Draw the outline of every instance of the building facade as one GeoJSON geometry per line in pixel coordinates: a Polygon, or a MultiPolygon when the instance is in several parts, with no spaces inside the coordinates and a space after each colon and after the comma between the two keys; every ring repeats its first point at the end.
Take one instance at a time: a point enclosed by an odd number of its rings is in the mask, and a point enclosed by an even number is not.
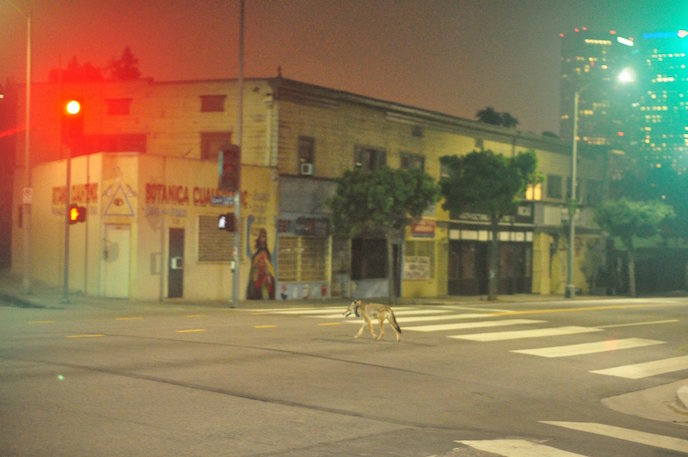
{"type": "MultiPolygon", "coordinates": [[[[382,238],[340,239],[332,235],[327,199],[335,193],[337,178],[352,168],[419,167],[435,179],[441,179],[440,157],[488,149],[507,156],[531,149],[537,154],[541,179],[531,184],[517,215],[500,223],[500,293],[563,293],[566,279],[567,213],[564,205],[570,188],[570,145],[553,138],[536,136],[429,111],[282,78],[245,79],[241,155],[241,211],[236,234],[218,229],[218,216],[234,211],[231,196],[218,191],[218,151],[236,142],[238,85],[236,80],[157,82],[150,80],[55,85],[38,83],[34,88],[31,171],[32,202],[29,221],[12,218],[12,271],[23,272],[24,223],[29,223],[31,278],[59,285],[68,267],[69,289],[91,295],[146,300],[188,299],[227,300],[232,296],[232,266],[234,235],[239,237],[240,298],[298,299],[340,296],[366,297],[387,295],[387,275],[395,274],[402,298],[486,293],[486,255],[490,227],[481,215],[465,214],[454,220],[437,204],[395,241],[395,271],[386,271],[386,247],[382,238]],[[65,147],[61,130],[61,105],[71,97],[82,102],[84,131],[79,143],[65,147]],[[86,222],[66,225],[67,163],[71,163],[69,203],[87,207],[86,222]]],[[[575,285],[583,291],[589,290],[587,267],[600,235],[592,220],[592,207],[600,196],[607,163],[597,155],[580,154],[580,208],[577,225],[575,285]]],[[[22,160],[16,161],[13,207],[21,208],[23,183],[22,160]]],[[[24,148],[19,137],[14,145],[18,159],[24,148]]]]}

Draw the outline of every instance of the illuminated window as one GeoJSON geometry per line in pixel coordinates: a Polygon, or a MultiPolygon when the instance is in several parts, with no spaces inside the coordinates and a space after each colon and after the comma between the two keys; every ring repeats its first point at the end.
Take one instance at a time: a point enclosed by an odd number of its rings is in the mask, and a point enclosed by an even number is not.
{"type": "Polygon", "coordinates": [[[539,183],[530,183],[527,185],[525,199],[532,201],[538,201],[542,200],[542,184],[538,182],[539,183]]]}

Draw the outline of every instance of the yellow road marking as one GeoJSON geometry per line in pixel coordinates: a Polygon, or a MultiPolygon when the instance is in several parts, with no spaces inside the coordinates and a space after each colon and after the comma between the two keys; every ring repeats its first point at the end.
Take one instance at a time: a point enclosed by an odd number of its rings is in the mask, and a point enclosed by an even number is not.
{"type": "Polygon", "coordinates": [[[181,330],[176,330],[177,333],[197,333],[206,332],[206,329],[185,329],[181,330]]]}
{"type": "Polygon", "coordinates": [[[205,314],[197,314],[193,315],[188,315],[185,317],[190,318],[200,318],[207,317],[207,315],[205,314]]]}
{"type": "Polygon", "coordinates": [[[255,325],[254,328],[257,329],[264,329],[275,328],[278,326],[276,325],[255,325]]]}
{"type": "Polygon", "coordinates": [[[341,322],[325,322],[323,323],[319,323],[316,325],[321,326],[337,326],[341,325],[341,322]]]}
{"type": "Polygon", "coordinates": [[[28,321],[28,324],[33,325],[42,325],[55,323],[57,321],[51,320],[37,320],[33,321],[28,321]]]}
{"type": "Polygon", "coordinates": [[[73,339],[80,338],[96,338],[103,337],[106,335],[102,334],[77,334],[73,335],[68,335],[64,337],[73,339]]]}
{"type": "Polygon", "coordinates": [[[143,317],[139,317],[133,316],[135,317],[117,317],[116,320],[119,321],[139,320],[143,320],[143,317]]]}

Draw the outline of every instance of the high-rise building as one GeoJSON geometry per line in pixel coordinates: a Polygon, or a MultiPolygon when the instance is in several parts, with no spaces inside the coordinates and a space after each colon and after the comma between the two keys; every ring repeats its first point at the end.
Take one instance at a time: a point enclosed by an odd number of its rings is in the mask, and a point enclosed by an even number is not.
{"type": "Polygon", "coordinates": [[[638,106],[641,116],[641,148],[645,157],[655,166],[670,166],[682,171],[688,169],[688,31],[682,31],[643,33],[639,44],[643,77],[640,82],[643,84],[638,106]]]}
{"type": "Polygon", "coordinates": [[[578,120],[578,140],[581,145],[615,147],[626,137],[628,99],[620,95],[617,76],[628,63],[633,54],[634,44],[632,39],[621,37],[614,30],[601,33],[589,31],[586,27],[580,27],[569,33],[562,33],[560,102],[560,134],[562,139],[571,140],[573,136],[574,104],[574,93],[579,91],[578,120]]]}

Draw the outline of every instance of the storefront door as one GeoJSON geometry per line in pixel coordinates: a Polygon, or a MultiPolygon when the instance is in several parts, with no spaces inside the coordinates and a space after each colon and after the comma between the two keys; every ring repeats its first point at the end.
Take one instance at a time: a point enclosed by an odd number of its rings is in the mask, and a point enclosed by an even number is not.
{"type": "Polygon", "coordinates": [[[169,244],[168,251],[169,255],[168,272],[168,297],[171,298],[183,297],[183,277],[184,255],[184,229],[176,228],[169,228],[169,244]]]}
{"type": "Polygon", "coordinates": [[[130,249],[130,226],[117,224],[105,224],[105,236],[103,249],[102,266],[102,286],[103,296],[115,298],[129,298],[130,249]]]}

